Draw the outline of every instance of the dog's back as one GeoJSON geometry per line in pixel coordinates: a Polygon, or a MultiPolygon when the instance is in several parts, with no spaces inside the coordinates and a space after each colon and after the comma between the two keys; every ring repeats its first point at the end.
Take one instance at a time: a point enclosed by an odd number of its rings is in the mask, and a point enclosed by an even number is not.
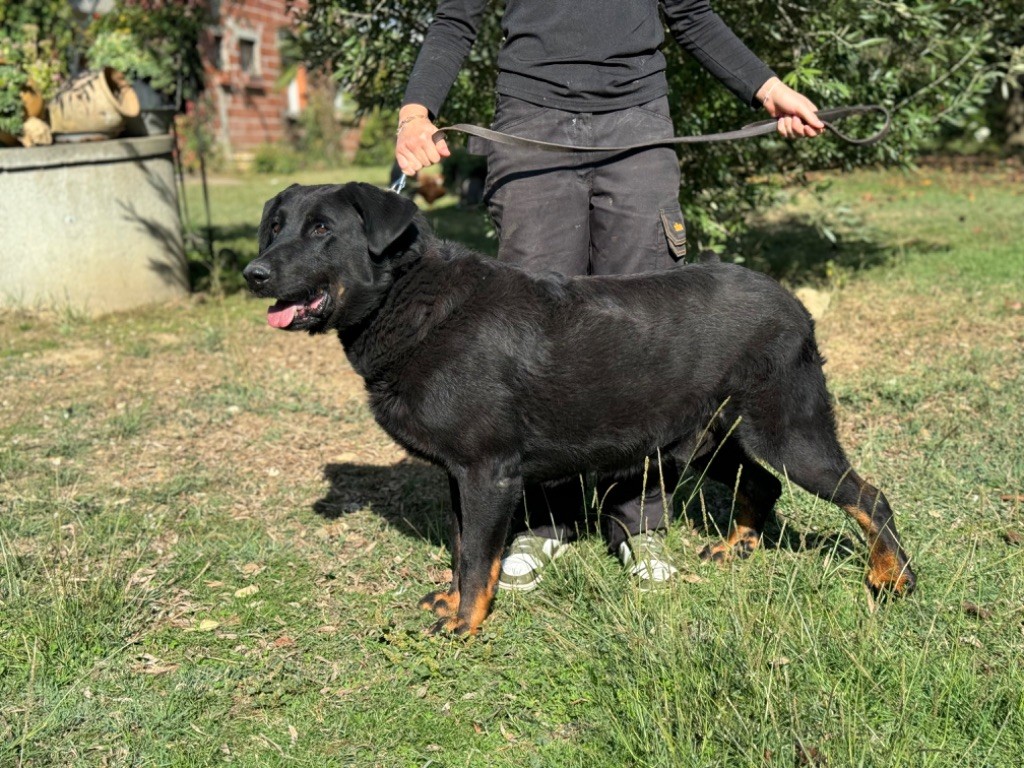
{"type": "Polygon", "coordinates": [[[409,447],[441,441],[439,453],[464,457],[505,443],[523,454],[525,476],[546,479],[578,471],[576,455],[586,453],[597,468],[617,468],[668,444],[691,438],[694,424],[705,426],[730,397],[739,408],[743,393],[756,386],[763,389],[770,371],[783,370],[813,337],[810,319],[796,300],[769,278],[731,264],[701,264],[649,275],[606,278],[567,278],[554,274],[536,276],[440,241],[433,243],[393,286],[384,311],[389,328],[405,328],[404,339],[389,338],[388,364],[370,371],[362,361],[354,361],[367,377],[373,405],[385,427],[409,447]]]}

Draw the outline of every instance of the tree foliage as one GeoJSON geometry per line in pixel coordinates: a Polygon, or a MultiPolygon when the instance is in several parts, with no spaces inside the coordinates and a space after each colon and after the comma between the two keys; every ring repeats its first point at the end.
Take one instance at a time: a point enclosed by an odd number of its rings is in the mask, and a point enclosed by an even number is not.
{"type": "MultiPolygon", "coordinates": [[[[790,85],[812,98],[819,107],[864,103],[879,103],[893,111],[893,129],[885,142],[868,149],[846,145],[833,138],[791,142],[768,140],[689,146],[679,150],[685,179],[681,196],[688,218],[696,224],[701,247],[715,247],[736,230],[745,211],[765,202],[779,179],[800,179],[808,170],[882,163],[905,163],[939,138],[944,126],[962,125],[976,115],[1009,65],[1009,43],[1001,30],[1019,22],[1019,0],[931,0],[884,0],[807,3],[802,0],[734,0],[713,5],[738,35],[790,85]]],[[[301,22],[300,45],[310,63],[330,66],[341,85],[364,108],[397,108],[437,0],[409,0],[396,4],[373,0],[310,0],[301,22]]],[[[681,135],[729,129],[766,116],[739,102],[669,39],[665,46],[676,130],[681,135]]],[[[493,111],[496,56],[500,41],[501,2],[488,11],[478,38],[442,111],[441,122],[488,122],[493,111]]],[[[844,128],[869,132],[878,125],[848,123],[844,128]]]]}
{"type": "Polygon", "coordinates": [[[133,79],[147,80],[153,88],[174,100],[179,107],[199,93],[203,86],[203,67],[198,44],[203,31],[214,17],[211,0],[116,0],[112,10],[96,19],[85,31],[89,66],[115,66],[133,79]]]}

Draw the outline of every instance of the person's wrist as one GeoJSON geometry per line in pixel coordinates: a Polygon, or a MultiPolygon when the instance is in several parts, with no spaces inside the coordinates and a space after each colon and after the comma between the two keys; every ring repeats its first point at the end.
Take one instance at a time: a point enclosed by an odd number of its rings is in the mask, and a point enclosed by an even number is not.
{"type": "Polygon", "coordinates": [[[774,92],[778,86],[782,84],[781,79],[775,76],[766,81],[757,92],[756,97],[761,104],[767,108],[774,92]]]}
{"type": "Polygon", "coordinates": [[[424,106],[416,104],[410,104],[402,107],[399,112],[398,119],[398,124],[396,130],[396,134],[401,134],[402,130],[410,123],[423,119],[430,121],[429,111],[424,106]]]}

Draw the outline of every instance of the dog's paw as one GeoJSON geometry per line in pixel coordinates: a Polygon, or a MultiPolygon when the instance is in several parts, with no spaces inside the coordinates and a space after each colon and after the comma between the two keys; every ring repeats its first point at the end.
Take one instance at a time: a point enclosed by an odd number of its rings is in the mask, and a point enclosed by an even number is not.
{"type": "Polygon", "coordinates": [[[430,611],[439,617],[446,618],[452,617],[457,614],[459,606],[459,597],[458,593],[450,593],[446,591],[436,591],[429,593],[420,600],[418,605],[421,609],[430,611]]]}
{"type": "Polygon", "coordinates": [[[700,560],[718,563],[725,563],[735,559],[747,559],[760,545],[761,537],[753,532],[735,538],[731,541],[722,541],[708,545],[700,552],[700,560]]]}
{"type": "Polygon", "coordinates": [[[473,626],[466,620],[455,616],[447,618],[442,618],[431,627],[427,632],[431,635],[449,634],[457,636],[465,636],[477,634],[480,628],[479,626],[473,626]]]}
{"type": "Polygon", "coordinates": [[[900,563],[889,564],[885,563],[873,564],[869,569],[866,580],[868,586],[876,597],[882,598],[889,597],[906,597],[916,589],[916,577],[908,563],[900,563]]]}

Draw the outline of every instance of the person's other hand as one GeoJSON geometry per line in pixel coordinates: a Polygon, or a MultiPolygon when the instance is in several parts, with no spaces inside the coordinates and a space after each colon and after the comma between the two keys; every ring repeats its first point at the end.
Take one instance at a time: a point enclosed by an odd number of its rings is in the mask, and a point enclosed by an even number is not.
{"type": "Polygon", "coordinates": [[[445,141],[441,140],[436,143],[431,139],[437,130],[430,120],[428,110],[421,105],[409,104],[400,109],[395,156],[401,170],[406,176],[412,176],[425,167],[438,162],[445,157],[449,157],[451,153],[445,141]]]}
{"type": "Polygon", "coordinates": [[[757,91],[757,97],[771,116],[778,119],[778,132],[786,138],[803,137],[815,137],[824,132],[825,126],[816,115],[817,107],[806,97],[788,86],[776,77],[772,77],[757,91]]]}

